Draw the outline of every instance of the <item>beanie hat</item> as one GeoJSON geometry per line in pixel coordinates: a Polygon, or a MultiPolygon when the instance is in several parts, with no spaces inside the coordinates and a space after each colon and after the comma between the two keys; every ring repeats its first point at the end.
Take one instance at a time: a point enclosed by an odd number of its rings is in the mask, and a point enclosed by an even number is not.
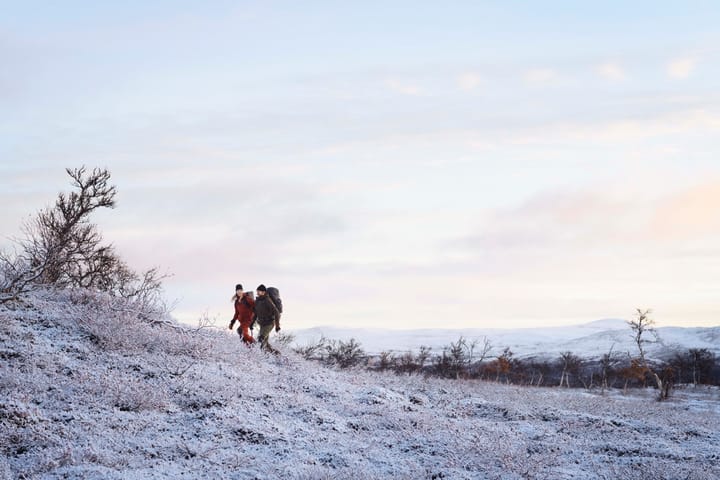
{"type": "Polygon", "coordinates": [[[235,287],[236,292],[238,290],[243,290],[243,286],[241,284],[237,284],[235,287]]]}
{"type": "Polygon", "coordinates": [[[262,292],[266,291],[266,288],[264,284],[260,284],[257,288],[256,290],[259,291],[264,291],[262,292]]]}

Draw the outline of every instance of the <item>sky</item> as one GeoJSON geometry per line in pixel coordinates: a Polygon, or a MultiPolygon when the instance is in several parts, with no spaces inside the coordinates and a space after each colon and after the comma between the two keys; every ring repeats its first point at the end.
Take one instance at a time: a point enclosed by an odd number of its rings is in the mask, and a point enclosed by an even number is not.
{"type": "Polygon", "coordinates": [[[486,1],[414,2],[245,1],[0,2],[0,245],[8,249],[23,220],[71,188],[65,167],[107,167],[118,190],[116,208],[93,216],[109,243],[138,271],[156,266],[169,274],[164,290],[178,320],[193,324],[204,315],[223,324],[231,318],[234,284],[278,286],[284,299],[286,327],[333,326],[399,328],[531,327],[569,325],[604,318],[631,318],[636,308],[651,308],[657,325],[720,326],[720,5],[713,1],[665,2],[486,1]]]}

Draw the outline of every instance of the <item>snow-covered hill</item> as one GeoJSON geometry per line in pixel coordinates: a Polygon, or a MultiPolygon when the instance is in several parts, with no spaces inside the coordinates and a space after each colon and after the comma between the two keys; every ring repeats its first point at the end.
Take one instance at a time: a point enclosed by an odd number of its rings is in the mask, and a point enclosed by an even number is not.
{"type": "Polygon", "coordinates": [[[301,360],[285,349],[279,358],[243,346],[233,332],[205,329],[195,332],[170,324],[149,325],[125,306],[98,295],[58,293],[32,297],[30,307],[18,310],[0,309],[0,478],[29,479],[165,479],[188,478],[231,479],[639,479],[720,479],[720,394],[716,388],[679,390],[669,402],[656,403],[653,392],[603,395],[574,390],[517,387],[474,381],[454,381],[354,371],[336,371],[301,360]]]}
{"type": "MultiPolygon", "coordinates": [[[[436,352],[441,352],[443,348],[461,337],[470,340],[487,338],[494,348],[491,353],[498,354],[508,346],[517,357],[543,357],[556,358],[562,352],[570,351],[584,358],[596,358],[606,353],[612,348],[614,352],[636,352],[637,348],[633,340],[632,333],[625,320],[605,319],[573,326],[515,329],[443,329],[393,330],[323,327],[293,330],[298,345],[311,344],[323,336],[330,339],[347,340],[354,337],[368,353],[375,354],[385,351],[417,351],[421,345],[430,347],[436,352]]],[[[720,326],[704,328],[657,327],[658,341],[648,345],[649,356],[660,358],[691,348],[706,348],[720,356],[720,326]]],[[[654,340],[652,336],[647,335],[647,340],[654,340]]]]}

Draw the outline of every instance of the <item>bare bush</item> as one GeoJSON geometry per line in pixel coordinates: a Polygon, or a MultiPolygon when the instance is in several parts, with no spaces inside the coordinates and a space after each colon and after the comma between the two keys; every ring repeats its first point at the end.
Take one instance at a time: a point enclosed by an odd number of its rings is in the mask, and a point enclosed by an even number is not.
{"type": "Polygon", "coordinates": [[[89,313],[85,313],[77,318],[77,323],[82,330],[97,347],[103,350],[120,350],[135,351],[145,344],[147,336],[142,327],[132,315],[114,315],[100,316],[93,312],[89,313]]]}
{"type": "Polygon", "coordinates": [[[358,365],[366,360],[365,353],[360,344],[353,338],[347,341],[333,340],[329,341],[325,348],[327,354],[326,361],[331,364],[339,366],[341,368],[347,368],[358,365]]]}
{"type": "Polygon", "coordinates": [[[379,356],[377,363],[377,369],[381,371],[387,370],[396,366],[397,360],[391,351],[382,351],[379,356]]]}
{"type": "Polygon", "coordinates": [[[115,207],[116,187],[109,184],[110,174],[109,170],[96,168],[90,171],[82,167],[66,170],[72,181],[73,191],[68,194],[59,193],[54,205],[39,211],[36,216],[22,226],[23,237],[14,241],[13,252],[0,252],[0,303],[16,300],[38,285],[50,285],[57,288],[79,287],[107,292],[120,297],[136,300],[146,311],[150,305],[157,305],[163,277],[155,268],[142,273],[133,272],[121,259],[111,245],[104,244],[101,234],[96,225],[90,222],[89,217],[95,210],[115,207]]]}
{"type": "Polygon", "coordinates": [[[278,344],[286,347],[290,345],[294,342],[296,338],[294,334],[282,331],[275,336],[275,342],[278,344]]]}
{"type": "Polygon", "coordinates": [[[318,340],[312,343],[302,346],[296,346],[293,350],[302,357],[307,360],[321,360],[324,358],[323,355],[329,342],[330,341],[323,336],[321,336],[318,340]]]}

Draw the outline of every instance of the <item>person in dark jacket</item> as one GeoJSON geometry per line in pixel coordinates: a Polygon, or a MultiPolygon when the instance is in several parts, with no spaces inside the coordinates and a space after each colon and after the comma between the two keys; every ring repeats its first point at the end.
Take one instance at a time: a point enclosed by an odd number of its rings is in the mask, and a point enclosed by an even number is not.
{"type": "Polygon", "coordinates": [[[232,298],[234,305],[235,313],[229,325],[229,329],[232,330],[235,322],[239,321],[240,325],[237,330],[243,341],[248,346],[256,342],[250,331],[250,326],[253,320],[255,302],[252,296],[252,292],[248,293],[244,292],[241,284],[237,284],[235,294],[232,298]]]}
{"type": "Polygon", "coordinates": [[[257,287],[257,297],[255,303],[255,318],[260,327],[258,338],[262,348],[272,353],[280,353],[269,344],[269,337],[274,327],[276,332],[280,332],[280,320],[281,314],[269,295],[265,286],[262,284],[257,287]]]}

